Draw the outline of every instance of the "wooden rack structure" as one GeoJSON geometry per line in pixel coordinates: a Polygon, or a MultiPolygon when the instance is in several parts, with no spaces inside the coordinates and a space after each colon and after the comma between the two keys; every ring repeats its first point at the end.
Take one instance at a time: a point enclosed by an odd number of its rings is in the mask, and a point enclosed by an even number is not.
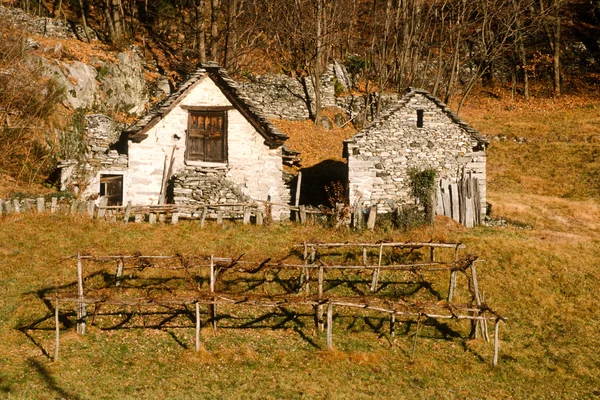
{"type": "MultiPolygon", "coordinates": [[[[326,325],[327,335],[327,349],[333,349],[333,307],[368,310],[388,315],[390,337],[395,336],[396,316],[416,318],[417,326],[413,344],[413,356],[419,329],[424,319],[455,320],[469,320],[476,331],[481,330],[483,338],[489,341],[487,334],[487,321],[494,322],[494,349],[493,366],[498,364],[499,342],[498,338],[499,322],[506,319],[477,299],[477,290],[474,258],[467,258],[444,262],[427,262],[407,264],[382,265],[380,255],[378,265],[355,265],[327,264],[316,258],[318,248],[330,248],[346,246],[378,247],[431,248],[462,248],[460,244],[448,244],[395,243],[325,244],[304,243],[304,263],[292,263],[272,262],[268,259],[262,262],[245,261],[238,259],[211,256],[155,256],[133,255],[87,256],[78,254],[68,260],[77,259],[77,295],[69,290],[58,291],[44,298],[54,302],[56,338],[54,359],[59,359],[60,316],[60,304],[75,304],[77,316],[77,333],[85,335],[88,316],[87,306],[94,305],[93,318],[100,306],[107,305],[130,307],[166,307],[194,305],[196,310],[196,350],[200,351],[200,306],[207,306],[213,329],[217,329],[217,311],[219,306],[229,305],[257,307],[308,306],[315,308],[315,325],[322,331],[326,325]],[[469,304],[455,304],[450,301],[414,302],[399,298],[383,298],[374,295],[362,296],[344,296],[324,291],[324,273],[338,270],[367,271],[373,274],[380,271],[404,271],[416,273],[423,271],[472,274],[469,286],[474,300],[469,304]],[[287,292],[269,295],[253,293],[226,293],[218,290],[217,284],[227,272],[253,274],[270,270],[286,270],[292,272],[292,278],[300,282],[301,293],[291,293],[287,292]],[[136,278],[125,276],[126,271],[142,272],[149,269],[181,270],[189,284],[175,295],[153,294],[140,295],[139,288],[130,283],[136,283],[136,278]],[[116,263],[112,280],[100,288],[84,287],[86,281],[93,281],[93,275],[84,275],[83,262],[99,263],[104,265],[116,263]],[[310,270],[316,270],[318,276],[316,293],[310,291],[310,270]],[[208,274],[208,288],[203,288],[199,282],[208,274]],[[322,316],[327,307],[325,324],[322,316]]],[[[101,267],[104,274],[103,282],[106,282],[106,267],[101,267]]]]}

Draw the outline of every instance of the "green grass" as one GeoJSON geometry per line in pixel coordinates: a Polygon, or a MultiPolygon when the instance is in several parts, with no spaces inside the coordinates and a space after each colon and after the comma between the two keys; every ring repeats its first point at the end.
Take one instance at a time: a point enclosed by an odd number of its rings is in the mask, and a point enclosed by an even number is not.
{"type": "MultiPolygon", "coordinates": [[[[507,109],[493,104],[476,109],[465,108],[465,118],[484,133],[526,136],[527,144],[495,140],[490,147],[488,164],[489,198],[495,218],[504,218],[515,223],[505,228],[480,227],[466,231],[442,224],[406,234],[388,229],[357,233],[314,226],[277,225],[266,227],[227,225],[223,228],[208,224],[203,230],[194,222],[171,225],[120,225],[67,217],[20,215],[0,218],[0,397],[18,399],[185,398],[490,398],[597,398],[600,394],[600,257],[600,212],[598,178],[597,110],[592,107],[555,108],[552,114],[534,104],[525,109],[507,109]],[[215,332],[206,325],[202,331],[202,352],[194,352],[194,325],[189,315],[180,315],[159,329],[141,327],[166,318],[133,313],[129,322],[115,329],[134,310],[114,309],[116,315],[99,317],[85,338],[75,334],[75,327],[62,325],[60,360],[53,363],[54,335],[51,309],[39,297],[39,291],[75,281],[75,263],[60,260],[78,252],[90,254],[213,254],[254,260],[286,258],[292,245],[307,240],[333,241],[422,240],[463,241],[468,251],[485,260],[478,268],[480,288],[489,304],[509,319],[500,329],[500,360],[497,368],[491,368],[492,346],[480,340],[468,340],[468,323],[453,321],[423,326],[418,339],[415,360],[411,360],[415,324],[408,321],[398,326],[396,338],[389,338],[388,322],[376,313],[336,308],[334,315],[334,351],[326,351],[326,335],[315,330],[310,307],[291,306],[278,310],[220,307],[220,328],[215,332]],[[36,329],[26,328],[41,319],[36,329]]],[[[66,305],[62,316],[74,322],[66,305]]],[[[350,293],[349,287],[339,287],[339,293],[350,293]]],[[[207,321],[207,310],[202,308],[202,320],[207,321]]]]}
{"type": "Polygon", "coordinates": [[[600,325],[597,264],[598,240],[591,236],[577,242],[559,237],[545,237],[545,230],[479,228],[466,232],[452,232],[429,229],[406,236],[396,232],[353,233],[314,227],[275,226],[271,227],[208,226],[202,231],[192,222],[176,226],[118,225],[59,217],[18,216],[5,218],[0,226],[1,277],[0,310],[0,389],[6,398],[341,398],[403,397],[418,398],[499,398],[592,398],[600,382],[599,371],[600,325]],[[373,240],[383,237],[394,240],[435,238],[464,241],[470,251],[486,259],[479,272],[480,284],[488,302],[510,320],[501,327],[501,354],[499,368],[491,369],[492,347],[480,340],[467,341],[468,327],[464,322],[450,322],[437,327],[424,325],[418,341],[415,360],[411,362],[412,336],[416,327],[409,322],[398,327],[396,339],[389,338],[388,325],[378,314],[336,309],[334,324],[335,351],[326,351],[325,336],[315,330],[310,308],[290,307],[285,310],[298,315],[281,324],[286,318],[282,312],[243,330],[238,326],[267,312],[261,309],[220,309],[223,314],[235,315],[236,319],[224,320],[216,333],[206,326],[202,332],[203,352],[195,353],[193,321],[183,315],[161,329],[142,329],[142,316],[132,318],[129,329],[100,330],[111,321],[99,320],[86,337],[78,337],[73,326],[62,331],[60,361],[53,363],[54,337],[52,318],[40,324],[38,329],[17,329],[51,314],[35,293],[41,289],[74,281],[74,262],[60,263],[61,257],[81,251],[97,254],[142,252],[146,254],[189,253],[236,255],[260,259],[265,253],[284,257],[292,244],[305,240],[373,240]]]}

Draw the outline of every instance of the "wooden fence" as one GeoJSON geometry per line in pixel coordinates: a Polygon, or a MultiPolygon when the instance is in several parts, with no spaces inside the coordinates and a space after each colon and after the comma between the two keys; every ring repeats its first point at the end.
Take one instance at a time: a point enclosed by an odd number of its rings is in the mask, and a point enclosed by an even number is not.
{"type": "MultiPolygon", "coordinates": [[[[389,317],[389,331],[392,338],[395,334],[396,317],[415,318],[417,326],[413,344],[413,358],[420,325],[427,319],[471,321],[471,334],[481,332],[482,337],[489,341],[487,322],[494,322],[494,350],[493,365],[497,365],[499,346],[498,334],[499,322],[506,320],[481,301],[477,281],[475,257],[469,257],[447,261],[435,261],[435,250],[450,249],[456,254],[463,246],[459,244],[424,243],[304,243],[294,248],[304,249],[300,263],[271,262],[269,258],[261,262],[211,256],[145,256],[141,255],[75,256],[77,270],[76,293],[73,286],[66,285],[52,293],[48,293],[43,297],[54,304],[56,337],[54,359],[59,358],[60,314],[62,304],[74,304],[76,308],[78,333],[85,334],[88,317],[87,306],[94,305],[92,321],[101,306],[136,307],[180,307],[195,305],[195,345],[197,351],[201,348],[200,327],[200,306],[208,307],[209,320],[216,331],[218,308],[222,306],[242,306],[275,308],[285,306],[313,306],[316,326],[320,330],[327,329],[327,349],[333,348],[333,308],[364,310],[381,313],[389,317]],[[457,281],[451,277],[459,272],[467,276],[470,302],[458,305],[449,293],[447,301],[414,301],[404,298],[379,297],[374,290],[371,296],[342,296],[333,287],[325,288],[326,275],[336,271],[370,272],[373,276],[381,271],[400,271],[416,274],[426,271],[434,273],[450,273],[450,292],[457,281]],[[328,264],[318,255],[318,249],[342,247],[378,248],[379,255],[384,248],[428,249],[432,258],[426,262],[382,265],[380,256],[378,263],[359,265],[328,264]],[[258,293],[252,290],[239,292],[230,288],[224,278],[234,272],[237,282],[241,274],[263,274],[269,271],[288,271],[290,282],[301,282],[294,292],[286,288],[280,293],[258,293]],[[140,277],[143,271],[152,270],[182,271],[183,275],[176,292],[166,287],[158,295],[148,296],[140,277]],[[100,264],[93,273],[84,274],[84,263],[89,264],[86,270],[100,264]],[[312,280],[310,270],[317,274],[317,278],[312,280]],[[310,282],[316,283],[316,290],[311,290],[310,282]],[[222,291],[221,285],[229,290],[222,291]],[[136,271],[127,275],[127,271],[136,271]]],[[[336,282],[346,275],[336,275],[336,282]]]]}

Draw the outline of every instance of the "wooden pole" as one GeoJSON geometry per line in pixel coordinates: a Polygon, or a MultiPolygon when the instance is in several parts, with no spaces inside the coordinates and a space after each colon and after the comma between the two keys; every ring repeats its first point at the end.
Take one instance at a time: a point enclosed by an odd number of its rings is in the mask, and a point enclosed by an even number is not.
{"type": "Polygon", "coordinates": [[[306,208],[304,205],[300,205],[299,208],[299,219],[301,224],[304,225],[305,225],[307,221],[307,217],[306,208]]]}
{"type": "Polygon", "coordinates": [[[377,205],[371,205],[367,221],[367,229],[371,230],[375,230],[374,229],[376,223],[377,209],[377,205]]]}
{"type": "Polygon", "coordinates": [[[123,218],[123,222],[126,224],[128,224],[130,217],[132,205],[131,201],[128,201],[127,205],[125,209],[124,217],[123,218]]]}
{"type": "Polygon", "coordinates": [[[244,207],[243,210],[243,224],[246,225],[250,223],[251,212],[251,208],[249,207],[244,207]]]}
{"type": "MultiPolygon", "coordinates": [[[[294,205],[299,208],[300,193],[301,191],[302,173],[300,170],[298,173],[297,185],[296,188],[295,201],[294,205]]],[[[298,216],[301,222],[303,223],[303,219],[301,214],[301,210],[298,211],[298,216]]]]}
{"type": "Polygon", "coordinates": [[[450,273],[449,289],[448,294],[448,300],[447,298],[448,303],[452,303],[455,294],[456,286],[456,281],[457,271],[452,270],[450,273]]]}
{"type": "MultiPolygon", "coordinates": [[[[216,271],[214,267],[214,257],[215,256],[211,255],[210,260],[210,292],[214,294],[215,290],[216,271]]],[[[216,302],[214,302],[215,298],[213,296],[213,302],[211,305],[211,316],[213,328],[216,332],[217,326],[217,322],[216,318],[217,312],[217,307],[216,302]]]]}
{"type": "MultiPolygon", "coordinates": [[[[306,278],[305,285],[305,289],[306,295],[310,295],[310,271],[307,267],[305,273],[306,278]]],[[[310,262],[310,264],[314,264],[316,259],[316,249],[313,247],[311,247],[310,262]]]]}
{"type": "Polygon", "coordinates": [[[122,259],[118,261],[116,276],[116,282],[115,286],[120,286],[121,284],[121,278],[123,271],[123,261],[122,259]]]}
{"type": "Polygon", "coordinates": [[[499,349],[499,328],[500,318],[497,318],[495,322],[494,337],[494,352],[493,363],[493,367],[496,367],[498,363],[499,349]]]}
{"type": "MultiPolygon", "coordinates": [[[[78,319],[77,324],[77,332],[81,335],[85,335],[86,331],[86,318],[87,314],[86,303],[80,302],[77,307],[78,311],[77,315],[78,319]]],[[[78,253],[77,260],[78,287],[78,297],[80,300],[84,298],[83,285],[83,277],[82,262],[81,258],[80,253],[78,253]]]]}
{"type": "Polygon", "coordinates": [[[262,211],[258,210],[256,212],[256,225],[263,225],[263,221],[264,215],[262,211]]]}
{"type": "Polygon", "coordinates": [[[395,337],[395,313],[391,313],[390,320],[390,337],[393,338],[395,337]]]}
{"type": "MultiPolygon", "coordinates": [[[[324,329],[323,318],[323,306],[324,305],[321,304],[317,305],[317,318],[316,318],[318,330],[322,332],[324,329]]],[[[324,280],[323,271],[324,273],[322,264],[319,268],[318,275],[318,299],[320,300],[322,299],[323,291],[323,282],[324,280]]]]}
{"type": "Polygon", "coordinates": [[[205,223],[206,218],[208,210],[207,211],[207,207],[203,207],[201,215],[200,224],[201,228],[203,228],[205,223]]]}
{"type": "Polygon", "coordinates": [[[200,331],[201,327],[200,314],[200,307],[198,302],[195,303],[196,309],[196,323],[195,338],[196,352],[200,352],[200,331]]]}
{"type": "Polygon", "coordinates": [[[58,199],[56,197],[52,197],[51,202],[51,213],[53,214],[57,211],[58,199]]]}
{"type": "Polygon", "coordinates": [[[156,213],[150,213],[149,216],[149,223],[152,224],[156,224],[157,220],[157,216],[156,213]]]}
{"type": "Polygon", "coordinates": [[[101,197],[99,201],[99,205],[98,209],[97,218],[100,219],[105,217],[106,207],[108,202],[108,198],[104,197],[101,197]]]}
{"type": "Polygon", "coordinates": [[[37,212],[39,213],[43,213],[45,210],[45,201],[43,197],[39,197],[41,198],[37,198],[37,212]]]}
{"type": "Polygon", "coordinates": [[[333,306],[331,302],[328,303],[327,316],[327,349],[332,351],[333,347],[333,306]]]}
{"type": "Polygon", "coordinates": [[[179,213],[175,212],[172,213],[171,223],[174,224],[178,224],[179,217],[179,213]]]}
{"type": "Polygon", "coordinates": [[[59,301],[58,296],[55,301],[55,345],[54,362],[58,361],[59,357],[59,338],[60,334],[59,321],[59,301]]]}
{"type": "Polygon", "coordinates": [[[420,314],[417,320],[416,332],[415,333],[413,343],[411,355],[411,362],[414,361],[414,360],[416,349],[417,340],[420,327],[421,320],[421,316],[420,314]]]}
{"type": "MultiPolygon", "coordinates": [[[[380,274],[380,268],[378,268],[373,271],[373,274],[371,288],[371,292],[375,292],[377,290],[379,274],[380,274]]],[[[378,259],[378,267],[380,267],[382,262],[382,259],[383,245],[380,245],[378,259]]]]}

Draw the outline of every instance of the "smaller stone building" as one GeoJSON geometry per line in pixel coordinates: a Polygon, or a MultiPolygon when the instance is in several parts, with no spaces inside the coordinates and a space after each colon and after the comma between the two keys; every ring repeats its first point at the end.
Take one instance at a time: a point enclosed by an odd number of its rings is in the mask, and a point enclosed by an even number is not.
{"type": "MultiPolygon", "coordinates": [[[[436,213],[450,216],[458,220],[458,211],[452,214],[452,206],[457,210],[460,206],[457,197],[465,177],[476,184],[477,195],[473,204],[474,212],[483,219],[486,211],[486,159],[485,150],[488,142],[475,130],[463,121],[441,101],[424,90],[410,88],[397,104],[389,108],[378,119],[344,142],[344,154],[348,161],[348,187],[350,204],[378,205],[378,213],[387,213],[405,204],[416,204],[411,192],[409,173],[411,169],[421,170],[435,169],[439,178],[437,200],[438,204],[443,201],[444,192],[449,192],[450,200],[454,197],[455,204],[449,204],[445,213],[442,203],[436,206],[436,213]]],[[[465,189],[463,195],[471,195],[471,189],[465,189]]]]}
{"type": "MultiPolygon", "coordinates": [[[[72,186],[75,178],[84,179],[84,184],[78,184],[84,197],[99,195],[109,198],[109,204],[123,204],[130,202],[143,205],[160,204],[169,201],[178,204],[226,204],[256,201],[262,206],[268,199],[272,204],[272,216],[275,221],[290,215],[287,206],[290,198],[289,189],[283,180],[283,162],[290,153],[283,145],[287,137],[270,122],[250,99],[245,96],[224,69],[215,64],[206,64],[197,70],[171,95],[145,116],[122,132],[118,145],[103,142],[101,146],[92,144],[84,166],[64,162],[61,180],[64,187],[72,186]],[[87,174],[76,174],[83,169],[87,174]]],[[[100,135],[91,129],[89,138],[100,137],[107,137],[111,135],[100,135]]]]}

